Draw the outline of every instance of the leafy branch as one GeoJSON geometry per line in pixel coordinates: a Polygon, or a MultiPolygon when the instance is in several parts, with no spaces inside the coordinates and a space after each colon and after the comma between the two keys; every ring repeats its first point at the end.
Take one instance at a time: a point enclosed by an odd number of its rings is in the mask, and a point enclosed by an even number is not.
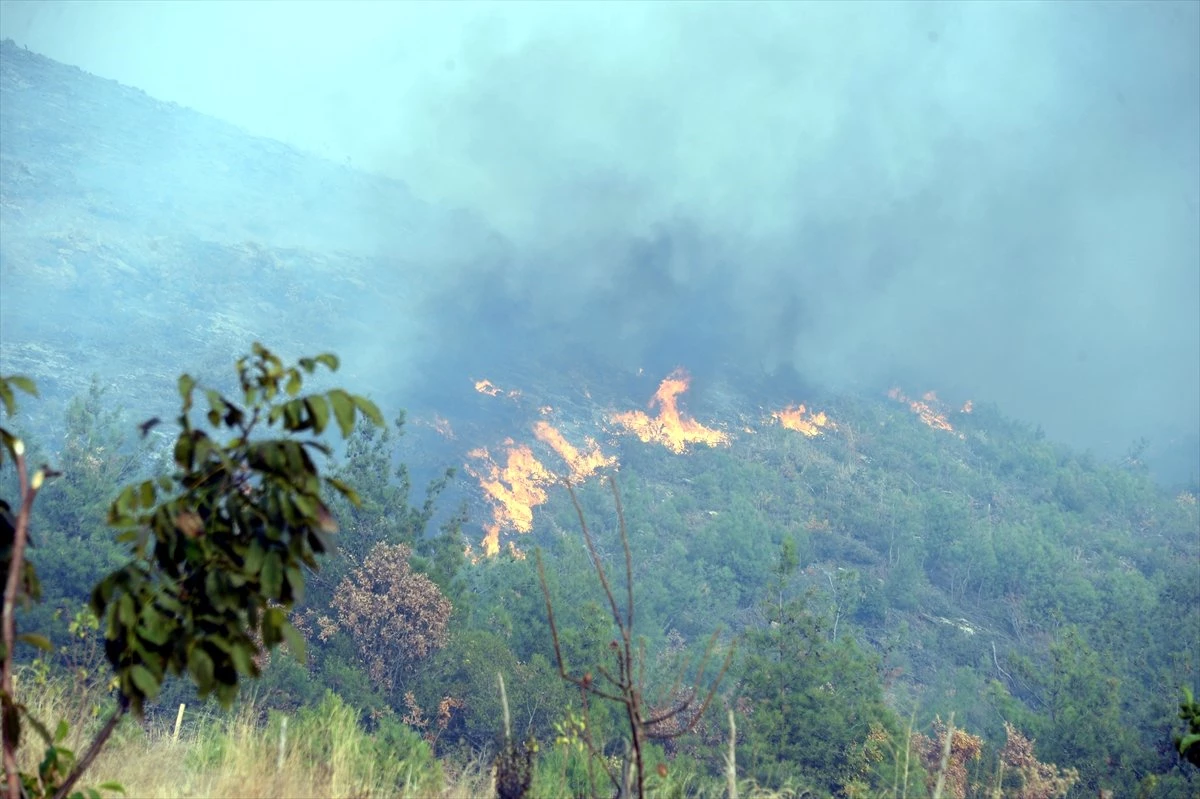
{"type": "MultiPolygon", "coordinates": [[[[377,426],[384,420],[371,400],[339,390],[301,396],[304,377],[322,366],[336,372],[338,357],[327,353],[289,365],[257,342],[249,355],[236,362],[241,401],[235,402],[184,373],[177,382],[182,403],[172,475],[126,486],[108,508],[108,523],[118,531],[117,540],[129,545],[131,560],[102,579],[91,592],[92,608],[104,625],[105,653],[116,673],[118,705],[78,762],[56,746],[65,734],[61,728],[53,738],[15,702],[11,685],[16,602],[39,597],[36,573],[25,558],[30,510],[38,489],[52,472],[43,467],[27,480],[23,442],[0,428],[3,449],[17,462],[22,502],[17,516],[0,500],[6,573],[3,615],[3,701],[4,755],[10,799],[21,796],[21,782],[36,795],[66,797],[129,709],[140,717],[146,700],[155,698],[168,674],[189,675],[203,697],[213,693],[225,707],[236,697],[240,679],[260,676],[255,656],[285,642],[299,660],[304,658],[304,640],[286,616],[303,594],[306,569],[315,572],[337,526],[322,495],[328,487],[356,506],[360,497],[344,481],[321,475],[313,457],[332,453],[318,438],[334,422],[344,438],[350,435],[360,415],[377,426]],[[16,757],[22,714],[50,745],[57,771],[35,777],[17,772],[16,757]],[[198,391],[209,407],[200,422],[193,419],[198,391]]],[[[11,415],[14,387],[33,394],[32,381],[20,377],[0,379],[0,401],[11,415]]],[[[144,437],[161,421],[155,417],[139,426],[144,437]]],[[[21,636],[30,643],[49,646],[40,636],[21,636]]]]}

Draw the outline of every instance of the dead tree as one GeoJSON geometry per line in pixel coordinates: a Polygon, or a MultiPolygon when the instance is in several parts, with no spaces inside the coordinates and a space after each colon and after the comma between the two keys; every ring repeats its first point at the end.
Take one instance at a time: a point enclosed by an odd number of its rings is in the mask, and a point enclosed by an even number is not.
{"type": "Polygon", "coordinates": [[[536,553],[539,578],[544,597],[559,673],[563,680],[578,687],[586,720],[590,697],[611,701],[623,707],[628,727],[624,765],[619,779],[592,740],[590,720],[586,725],[584,739],[589,751],[588,769],[592,775],[592,761],[599,761],[621,797],[630,796],[631,766],[636,783],[636,797],[646,797],[645,746],[647,741],[676,738],[692,730],[708,708],[733,658],[734,648],[730,647],[719,669],[705,690],[705,674],[718,642],[719,630],[712,634],[699,661],[695,679],[685,682],[687,662],[683,663],[667,696],[674,698],[662,712],[649,712],[644,693],[644,643],[635,645],[633,635],[635,612],[632,572],[632,558],[622,504],[615,480],[608,477],[617,513],[620,540],[625,560],[626,593],[624,611],[619,605],[576,494],[570,483],[566,484],[579,520],[586,546],[619,634],[609,645],[616,670],[597,664],[594,669],[599,678],[587,671],[581,675],[569,673],[562,654],[558,631],[540,552],[536,553]]]}

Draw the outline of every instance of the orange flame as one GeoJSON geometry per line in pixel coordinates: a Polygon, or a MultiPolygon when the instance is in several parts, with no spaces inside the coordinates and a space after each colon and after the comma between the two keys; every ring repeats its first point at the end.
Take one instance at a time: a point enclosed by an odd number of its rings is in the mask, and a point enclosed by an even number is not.
{"type": "Polygon", "coordinates": [[[497,396],[502,393],[501,389],[497,387],[488,380],[482,380],[476,381],[474,385],[477,392],[491,396],[497,396]]]}
{"type": "Polygon", "coordinates": [[[940,412],[933,407],[938,401],[935,391],[930,391],[923,395],[922,401],[911,400],[903,394],[899,388],[893,388],[888,393],[889,398],[908,404],[913,413],[917,414],[925,424],[933,428],[953,432],[954,428],[949,422],[944,414],[940,412]]]}
{"type": "MultiPolygon", "coordinates": [[[[481,472],[466,466],[468,472],[477,479],[492,504],[493,522],[484,526],[485,536],[481,542],[485,555],[493,556],[499,553],[499,533],[506,528],[525,534],[532,530],[533,508],[546,502],[548,496],[545,487],[555,478],[536,458],[528,445],[516,445],[510,438],[504,442],[507,448],[505,467],[501,470],[484,447],[471,451],[469,457],[482,461],[481,472]]],[[[510,548],[515,549],[515,544],[510,543],[510,548]]]]}
{"type": "Polygon", "coordinates": [[[729,437],[721,431],[704,427],[693,419],[682,416],[676,404],[677,397],[688,389],[691,378],[680,368],[663,380],[648,407],[660,406],[658,414],[654,419],[641,411],[622,412],[612,415],[611,421],[624,427],[644,442],[658,442],[677,454],[685,452],[689,444],[704,444],[710,447],[729,444],[729,437]]]}
{"type": "Polygon", "coordinates": [[[520,390],[510,390],[506,392],[494,384],[490,380],[484,379],[475,382],[474,385],[477,392],[495,397],[504,394],[508,397],[515,399],[521,396],[520,390]]]}
{"type": "Polygon", "coordinates": [[[615,456],[607,457],[602,453],[597,443],[592,438],[585,439],[585,444],[589,451],[586,455],[582,453],[563,437],[559,431],[547,422],[539,420],[534,426],[534,433],[537,438],[548,445],[567,462],[571,473],[570,478],[572,482],[580,482],[596,473],[599,469],[615,465],[617,460],[615,456]]]}
{"type": "Polygon", "coordinates": [[[837,425],[829,419],[825,412],[812,413],[802,404],[797,406],[790,406],[781,411],[776,411],[771,414],[783,427],[800,432],[808,437],[815,437],[822,434],[823,429],[837,429],[837,425]]]}

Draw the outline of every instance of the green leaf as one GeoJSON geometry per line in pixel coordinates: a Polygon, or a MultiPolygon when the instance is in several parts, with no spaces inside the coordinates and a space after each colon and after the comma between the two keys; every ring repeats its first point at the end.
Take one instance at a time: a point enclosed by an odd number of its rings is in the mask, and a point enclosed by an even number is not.
{"type": "Polygon", "coordinates": [[[210,408],[207,417],[209,421],[214,427],[219,425],[222,417],[225,413],[227,409],[227,404],[218,392],[212,388],[205,391],[210,408]]]}
{"type": "Polygon", "coordinates": [[[272,648],[283,640],[283,627],[288,624],[285,611],[276,607],[271,607],[265,611],[262,622],[262,635],[264,646],[268,649],[272,648]]]}
{"type": "Polygon", "coordinates": [[[232,428],[240,426],[243,422],[245,417],[244,412],[239,408],[231,404],[227,404],[227,411],[224,418],[226,426],[232,428]]]}
{"type": "Polygon", "coordinates": [[[143,606],[141,613],[141,624],[138,630],[138,636],[147,642],[155,646],[163,646],[170,637],[170,630],[163,617],[152,603],[143,606]]]}
{"type": "MultiPolygon", "coordinates": [[[[19,440],[4,428],[0,428],[0,445],[15,461],[16,455],[13,445],[19,440]]],[[[3,462],[3,453],[0,451],[0,466],[3,462]]]]}
{"type": "Polygon", "coordinates": [[[199,645],[193,645],[188,652],[188,670],[192,676],[197,686],[202,692],[207,693],[211,688],[214,678],[214,664],[211,656],[199,645]]]}
{"type": "Polygon", "coordinates": [[[17,635],[17,639],[31,645],[48,652],[53,652],[53,647],[50,641],[45,637],[39,634],[31,633],[17,635]]]}
{"type": "Polygon", "coordinates": [[[138,509],[140,499],[133,486],[126,486],[119,494],[114,504],[115,511],[115,515],[119,517],[126,517],[130,515],[138,509]]]}
{"type": "Polygon", "coordinates": [[[117,617],[120,623],[125,627],[130,627],[134,625],[136,621],[136,614],[133,599],[128,593],[122,593],[117,602],[117,617]]]}
{"type": "Polygon", "coordinates": [[[296,401],[286,403],[283,407],[284,415],[284,425],[285,429],[294,432],[302,431],[305,427],[300,412],[300,404],[296,401]]]}
{"type": "Polygon", "coordinates": [[[156,494],[155,487],[153,481],[148,480],[143,482],[140,488],[140,502],[142,507],[147,508],[151,508],[155,504],[156,494]]]}
{"type": "Polygon", "coordinates": [[[34,730],[47,746],[53,746],[53,739],[49,731],[43,723],[33,716],[26,714],[26,722],[34,728],[34,730]]]}
{"type": "Polygon", "coordinates": [[[36,385],[32,379],[22,375],[14,375],[3,379],[7,380],[7,382],[29,395],[36,397],[38,396],[36,385]]]}
{"type": "Polygon", "coordinates": [[[187,374],[182,374],[178,380],[178,390],[185,404],[184,411],[188,410],[191,405],[191,394],[196,385],[196,380],[187,374]]]}
{"type": "Polygon", "coordinates": [[[303,357],[297,360],[299,365],[306,373],[312,374],[314,370],[316,363],[312,358],[303,357]]]}
{"type": "Polygon", "coordinates": [[[64,719],[60,719],[57,725],[53,738],[54,743],[57,744],[65,740],[69,732],[69,723],[64,719]]]}
{"type": "Polygon", "coordinates": [[[285,389],[288,395],[293,397],[298,394],[302,385],[302,380],[298,371],[291,369],[289,375],[285,389]]]}
{"type": "Polygon", "coordinates": [[[291,589],[292,601],[297,603],[302,600],[305,583],[301,570],[295,566],[288,566],[285,571],[288,583],[291,589]]]}
{"type": "Polygon", "coordinates": [[[271,599],[279,598],[282,591],[283,567],[279,553],[272,551],[266,557],[262,565],[261,580],[264,595],[271,599]]]}
{"type": "Polygon", "coordinates": [[[337,371],[340,364],[338,357],[332,353],[324,353],[315,357],[316,361],[325,365],[332,371],[337,371]]]}
{"type": "Polygon", "coordinates": [[[370,420],[375,426],[382,427],[385,423],[383,417],[375,403],[364,397],[357,395],[353,395],[352,400],[358,408],[360,412],[370,420]]]}
{"type": "Polygon", "coordinates": [[[6,415],[10,416],[13,415],[15,408],[15,402],[14,395],[8,384],[7,379],[0,379],[0,402],[4,406],[6,415]]]}
{"type": "Polygon", "coordinates": [[[130,678],[134,685],[143,696],[151,699],[156,696],[159,689],[159,682],[149,670],[145,666],[139,665],[133,665],[129,672],[130,678]]]}
{"type": "Polygon", "coordinates": [[[257,667],[253,665],[252,652],[245,644],[239,643],[233,646],[230,651],[230,656],[234,663],[235,669],[240,673],[249,676],[255,676],[257,673],[257,667]]]}
{"type": "Polygon", "coordinates": [[[304,665],[306,661],[306,646],[304,638],[294,626],[289,622],[285,622],[281,627],[284,641],[298,663],[304,665]]]}
{"type": "Polygon", "coordinates": [[[176,443],[173,456],[176,464],[183,469],[189,471],[193,468],[194,458],[194,443],[192,437],[186,433],[179,436],[176,443]]]}
{"type": "Polygon", "coordinates": [[[343,437],[348,437],[353,429],[355,417],[355,410],[353,400],[348,393],[340,389],[334,389],[327,394],[343,437]]]}
{"type": "Polygon", "coordinates": [[[326,482],[336,490],[352,504],[357,507],[361,505],[361,499],[357,492],[344,481],[337,478],[326,478],[326,482]]]}
{"type": "Polygon", "coordinates": [[[330,413],[328,404],[323,396],[314,395],[304,399],[313,428],[317,434],[322,433],[328,423],[330,413]]]}
{"type": "Polygon", "coordinates": [[[114,781],[107,781],[99,784],[97,787],[101,790],[116,792],[124,794],[125,790],[122,784],[114,781]]]}
{"type": "Polygon", "coordinates": [[[250,545],[245,554],[243,564],[243,572],[248,576],[257,576],[263,567],[265,552],[261,545],[255,540],[250,545]]]}

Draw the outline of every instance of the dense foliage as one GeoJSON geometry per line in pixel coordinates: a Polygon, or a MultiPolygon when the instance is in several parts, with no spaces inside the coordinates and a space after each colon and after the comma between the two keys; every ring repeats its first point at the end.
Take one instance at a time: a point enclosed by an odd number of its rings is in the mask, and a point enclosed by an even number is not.
{"type": "MultiPolygon", "coordinates": [[[[382,424],[373,402],[340,389],[300,397],[304,376],[320,365],[337,370],[337,357],[326,353],[288,366],[258,343],[236,365],[241,401],[233,403],[215,389],[203,390],[209,410],[199,422],[192,416],[198,381],[186,373],[178,379],[181,406],[171,472],[123,487],[108,509],[107,521],[128,548],[127,560],[91,588],[91,609],[103,626],[105,655],[114,672],[117,706],[88,750],[76,763],[73,753],[60,746],[65,731],[61,723],[53,738],[17,697],[13,672],[17,603],[41,599],[35,566],[26,556],[34,499],[47,480],[59,474],[44,466],[29,474],[24,441],[6,429],[0,429],[3,449],[17,468],[19,508],[1,503],[0,548],[4,553],[3,700],[4,757],[8,793],[66,796],[129,709],[141,717],[146,701],[155,698],[168,674],[189,676],[202,698],[213,692],[224,706],[231,704],[243,679],[260,676],[255,658],[286,641],[301,659],[305,644],[286,615],[304,593],[304,568],[315,571],[336,524],[325,503],[323,490],[330,487],[354,503],[358,497],[343,481],[322,476],[310,453],[331,452],[318,438],[333,418],[344,436],[349,436],[358,414],[382,424]],[[36,774],[17,773],[16,750],[27,722],[47,743],[47,754],[36,774]]],[[[32,382],[16,376],[0,380],[0,394],[7,416],[14,412],[13,386],[34,394],[32,382]]],[[[51,649],[44,636],[26,634],[21,640],[51,649]]],[[[65,458],[80,457],[78,441],[70,441],[65,458]]],[[[141,425],[143,437],[161,422],[156,417],[141,425]]],[[[102,464],[92,472],[112,475],[102,464]]]]}
{"type": "MultiPolygon", "coordinates": [[[[864,402],[839,408],[837,432],[812,438],[770,426],[727,447],[677,455],[631,442],[620,450],[620,476],[638,613],[633,628],[648,708],[670,708],[680,664],[697,662],[714,630],[739,649],[712,707],[687,735],[647,746],[648,790],[721,790],[727,778],[728,717],[736,720],[737,777],[760,787],[826,795],[892,795],[921,786],[955,796],[1084,796],[1108,789],[1117,795],[1194,796],[1200,782],[1175,745],[1195,733],[1179,720],[1180,688],[1196,691],[1200,651],[1200,523],[1196,485],[1166,491],[1152,483],[1135,458],[1114,466],[1065,450],[987,406],[955,420],[958,436],[927,427],[901,406],[864,402]]],[[[339,527],[338,546],[298,596],[289,570],[257,569],[260,590],[293,609],[268,635],[275,641],[293,624],[309,659],[256,658],[239,673],[263,673],[259,700],[277,713],[299,713],[337,694],[371,736],[406,729],[447,763],[476,751],[499,751],[505,713],[495,677],[503,674],[513,741],[537,740],[529,792],[552,797],[604,790],[603,766],[621,762],[627,735],[620,709],[595,701],[584,710],[578,689],[561,680],[534,561],[507,554],[473,563],[463,556],[466,514],[435,502],[456,475],[447,471],[415,502],[408,471],[396,461],[403,416],[390,430],[355,428],[331,475],[357,491],[358,505],[330,496],[327,509],[339,527]]],[[[100,393],[75,402],[51,460],[71,467],[35,510],[36,562],[47,610],[26,615],[51,631],[56,646],[70,642],[65,624],[49,618],[53,608],[74,608],[115,557],[98,511],[123,480],[146,480],[156,494],[122,493],[114,517],[152,525],[158,509],[159,448],[122,435],[100,393]]],[[[595,562],[621,569],[621,541],[608,492],[588,482],[577,493],[592,526],[596,555],[589,554],[566,490],[552,490],[529,538],[540,547],[566,671],[574,676],[612,660],[612,615],[595,583],[595,562]]],[[[197,699],[187,684],[168,681],[146,709],[148,720],[172,719],[175,703],[197,699]]],[[[279,418],[317,425],[321,411],[302,404],[279,418]]],[[[196,508],[203,518],[240,518],[235,504],[196,508]]],[[[185,517],[163,547],[190,545],[185,517]]],[[[122,658],[136,651],[119,633],[122,658]]],[[[231,411],[216,403],[217,423],[231,411]]]]}

